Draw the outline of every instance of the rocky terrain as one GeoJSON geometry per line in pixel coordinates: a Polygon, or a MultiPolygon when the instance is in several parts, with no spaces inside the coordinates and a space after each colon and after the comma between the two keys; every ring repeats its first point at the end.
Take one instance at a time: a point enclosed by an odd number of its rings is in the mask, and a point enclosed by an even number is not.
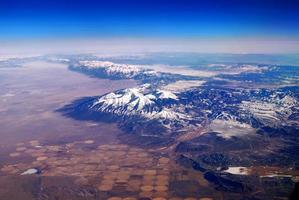
{"type": "MultiPolygon", "coordinates": [[[[209,76],[188,76],[180,74],[161,72],[142,66],[89,61],[90,62],[79,62],[78,66],[72,65],[71,69],[99,77],[134,79],[140,82],[140,86],[117,91],[98,97],[92,97],[66,106],[60,110],[67,116],[89,120],[107,120],[118,121],[120,127],[127,132],[139,138],[136,142],[141,142],[143,137],[153,141],[143,145],[166,147],[175,150],[177,157],[177,162],[186,167],[190,167],[203,173],[208,181],[220,190],[235,192],[248,192],[264,186],[252,184],[258,181],[248,174],[259,173],[260,177],[269,175],[268,180],[262,178],[262,181],[283,181],[274,177],[269,177],[277,173],[264,174],[257,169],[261,166],[276,167],[281,171],[288,167],[296,171],[299,165],[298,149],[299,143],[297,135],[299,127],[298,115],[299,110],[297,78],[298,72],[292,73],[294,67],[263,65],[241,64],[210,64],[200,70],[214,72],[209,76]],[[240,166],[252,168],[246,176],[225,172],[229,167],[240,166]],[[275,87],[268,84],[269,79],[276,80],[275,87]]],[[[284,181],[288,182],[289,188],[293,186],[292,181],[286,176],[284,181]]],[[[287,193],[288,189],[283,192],[287,193]]]]}
{"type": "MultiPolygon", "coordinates": [[[[164,130],[165,134],[170,133],[174,135],[178,132],[195,129],[202,126],[204,120],[214,132],[220,132],[219,136],[228,137],[225,135],[238,136],[238,133],[234,134],[232,129],[229,133],[224,133],[220,130],[222,126],[231,126],[245,130],[254,129],[264,126],[278,127],[282,124],[288,124],[293,123],[297,124],[297,120],[290,120],[298,115],[298,94],[295,87],[273,88],[256,88],[248,89],[242,88],[224,87],[220,84],[211,86],[211,83],[217,84],[216,77],[204,78],[197,76],[193,77],[176,74],[165,74],[158,71],[149,70],[144,67],[99,61],[80,61],[78,66],[72,64],[71,69],[89,73],[95,76],[106,76],[112,78],[132,78],[146,83],[133,88],[129,88],[111,93],[98,97],[91,98],[84,102],[80,101],[80,109],[82,112],[86,111],[84,116],[91,118],[101,118],[101,115],[112,119],[116,119],[122,122],[122,126],[127,126],[132,118],[136,123],[149,124],[156,123],[161,135],[160,128],[164,130]],[[168,85],[173,85],[179,82],[176,89],[169,89],[168,85]],[[203,79],[196,88],[196,80],[189,80],[192,79],[203,79]],[[155,80],[154,84],[147,78],[150,76],[155,80]],[[216,124],[219,130],[213,130],[216,124]],[[168,81],[164,80],[167,75],[168,81]]],[[[224,67],[224,69],[233,68],[242,69],[239,73],[251,74],[254,69],[258,73],[267,68],[265,66],[241,65],[211,65],[208,67],[224,67]]],[[[74,107],[66,106],[64,110],[68,114],[76,110],[76,106],[74,107]]],[[[153,128],[152,131],[147,131],[137,130],[140,132],[156,136],[157,132],[153,128]]]]}
{"type": "MultiPolygon", "coordinates": [[[[117,137],[123,143],[157,151],[170,155],[171,159],[184,168],[193,170],[200,174],[215,190],[227,193],[226,199],[241,199],[244,195],[248,198],[255,199],[278,199],[287,197],[298,180],[299,172],[299,142],[298,138],[299,128],[299,87],[298,83],[299,71],[295,66],[283,66],[247,63],[212,63],[190,68],[172,66],[144,64],[123,64],[105,60],[92,56],[83,56],[49,57],[39,58],[54,62],[60,62],[68,64],[69,70],[85,74],[91,77],[105,79],[130,79],[136,81],[137,86],[125,88],[107,93],[103,95],[80,98],[56,110],[60,114],[78,120],[115,123],[125,132],[117,137]]],[[[196,187],[197,183],[185,181],[188,187],[196,187]]],[[[172,182],[169,187],[178,188],[177,182],[172,182]]]]}

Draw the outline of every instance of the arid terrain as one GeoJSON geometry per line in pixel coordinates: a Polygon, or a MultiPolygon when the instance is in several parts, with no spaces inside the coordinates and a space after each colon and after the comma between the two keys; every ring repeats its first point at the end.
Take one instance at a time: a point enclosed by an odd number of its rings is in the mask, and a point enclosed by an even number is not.
{"type": "MultiPolygon", "coordinates": [[[[1,163],[0,188],[0,199],[28,200],[33,199],[119,199],[137,199],[141,197],[154,197],[158,198],[183,196],[193,198],[199,197],[220,198],[221,194],[208,186],[202,175],[183,168],[178,165],[166,154],[157,149],[147,149],[130,146],[122,143],[118,136],[125,137],[115,124],[111,123],[79,121],[64,117],[55,110],[77,98],[102,94],[123,88],[135,86],[135,81],[119,80],[95,79],[67,70],[66,65],[39,61],[27,63],[21,68],[6,68],[0,69],[1,94],[0,108],[1,146],[0,157],[1,163]],[[41,171],[41,175],[20,175],[30,169],[37,168],[41,171]],[[197,187],[186,187],[184,183],[190,181],[195,183],[197,187]],[[197,189],[202,186],[202,190],[197,189]]],[[[128,136],[127,140],[131,141],[128,136]]]]}
{"type": "Polygon", "coordinates": [[[298,124],[297,87],[297,71],[292,67],[282,67],[248,64],[211,64],[198,69],[160,65],[139,65],[117,64],[90,56],[42,57],[26,60],[9,60],[0,66],[0,129],[0,200],[79,200],[83,199],[116,200],[166,200],[210,200],[265,199],[287,199],[298,179],[299,174],[296,150],[298,146],[296,134],[298,124]],[[274,84],[268,84],[268,75],[278,81],[274,84]],[[252,72],[256,74],[258,78],[252,82],[251,77],[252,72]],[[13,68],[8,66],[12,63],[17,63],[13,68]]]}

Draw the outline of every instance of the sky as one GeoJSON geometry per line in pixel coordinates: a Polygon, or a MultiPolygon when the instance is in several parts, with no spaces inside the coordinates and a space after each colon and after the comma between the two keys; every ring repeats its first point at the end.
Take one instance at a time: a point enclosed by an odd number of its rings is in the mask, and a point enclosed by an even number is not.
{"type": "Polygon", "coordinates": [[[140,49],[159,50],[159,49],[172,50],[176,48],[183,51],[204,51],[208,47],[206,51],[217,52],[265,52],[274,53],[279,52],[294,53],[299,52],[299,0],[96,0],[34,0],[0,0],[0,43],[7,48],[24,48],[31,44],[36,48],[43,45],[51,46],[64,43],[74,48],[80,45],[87,49],[89,44],[96,43],[103,49],[106,44],[107,48],[117,49],[119,44],[121,49],[129,48],[131,42],[140,49]]]}

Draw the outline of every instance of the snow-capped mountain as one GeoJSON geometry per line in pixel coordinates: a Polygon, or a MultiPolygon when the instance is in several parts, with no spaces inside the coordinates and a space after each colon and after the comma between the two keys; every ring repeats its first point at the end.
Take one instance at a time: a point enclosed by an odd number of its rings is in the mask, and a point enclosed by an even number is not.
{"type": "Polygon", "coordinates": [[[107,61],[89,60],[81,60],[72,63],[69,67],[70,70],[75,71],[89,75],[93,77],[105,78],[112,79],[133,79],[137,81],[141,84],[149,83],[154,86],[161,86],[166,85],[171,83],[175,83],[180,80],[195,80],[199,79],[198,77],[188,76],[183,75],[174,73],[167,72],[163,72],[150,67],[154,67],[152,66],[139,65],[125,64],[120,64],[107,61]]]}
{"type": "Polygon", "coordinates": [[[116,91],[97,97],[92,97],[83,103],[80,101],[65,109],[68,115],[72,115],[79,118],[85,118],[93,120],[107,120],[116,121],[123,129],[140,134],[155,135],[159,134],[163,135],[163,131],[175,135],[180,132],[196,128],[201,124],[210,125],[210,129],[215,132],[222,133],[223,138],[240,137],[250,134],[254,135],[255,131],[264,126],[277,127],[295,123],[299,116],[298,97],[291,88],[282,89],[236,88],[235,85],[240,83],[237,81],[245,80],[244,85],[248,84],[247,79],[239,79],[245,76],[250,78],[252,73],[263,75],[265,69],[271,68],[271,66],[240,64],[214,66],[210,64],[210,68],[217,67],[213,70],[220,70],[217,68],[225,68],[223,73],[227,75],[223,80],[223,75],[219,75],[218,79],[200,79],[190,76],[172,73],[161,72],[158,68],[154,70],[147,66],[141,65],[117,64],[112,62],[95,60],[91,59],[82,59],[72,62],[69,69],[95,77],[113,79],[134,79],[139,86],[116,91]],[[231,87],[222,84],[227,82],[232,77],[231,87]],[[236,72],[239,76],[235,76],[236,72]]]}
{"type": "MultiPolygon", "coordinates": [[[[117,64],[112,62],[106,61],[80,61],[78,66],[82,66],[87,68],[88,69],[103,69],[107,75],[111,75],[109,76],[116,75],[121,76],[125,78],[133,78],[139,74],[149,70],[147,70],[135,65],[121,64],[117,64]]],[[[150,70],[150,71],[154,71],[152,70],[150,70]]]]}
{"type": "Polygon", "coordinates": [[[178,98],[175,94],[169,91],[161,90],[152,90],[148,84],[146,84],[139,87],[125,89],[107,94],[95,100],[89,108],[100,112],[109,113],[120,116],[139,116],[150,119],[154,119],[165,120],[165,119],[178,121],[183,120],[188,118],[187,114],[180,113],[176,111],[174,106],[177,102],[178,98]]]}
{"type": "Polygon", "coordinates": [[[285,122],[298,106],[298,102],[295,98],[288,95],[281,97],[275,94],[274,94],[263,101],[259,100],[246,101],[242,101],[240,105],[241,110],[242,110],[248,113],[253,117],[261,122],[262,124],[270,126],[270,127],[279,125],[283,122],[285,122]]]}

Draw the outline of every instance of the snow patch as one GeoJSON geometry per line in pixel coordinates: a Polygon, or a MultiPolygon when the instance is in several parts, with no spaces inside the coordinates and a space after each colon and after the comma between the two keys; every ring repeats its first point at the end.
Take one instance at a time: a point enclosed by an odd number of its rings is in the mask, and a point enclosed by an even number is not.
{"type": "Polygon", "coordinates": [[[157,94],[158,94],[160,99],[173,99],[177,100],[178,98],[175,94],[170,91],[162,90],[157,90],[157,94]]]}
{"type": "Polygon", "coordinates": [[[35,168],[30,168],[32,169],[29,169],[25,171],[22,173],[21,174],[21,175],[25,175],[36,174],[40,171],[39,170],[35,168]]]}
{"type": "Polygon", "coordinates": [[[174,92],[180,91],[184,91],[195,87],[198,87],[204,84],[206,81],[189,80],[180,80],[178,81],[177,81],[173,83],[171,83],[162,87],[162,89],[168,90],[174,92]]]}
{"type": "Polygon", "coordinates": [[[249,168],[245,167],[229,167],[228,169],[224,171],[224,172],[237,175],[248,175],[250,171],[249,168]]]}
{"type": "Polygon", "coordinates": [[[240,137],[245,136],[249,134],[253,134],[255,133],[255,129],[253,128],[248,124],[242,123],[236,120],[232,117],[230,117],[225,120],[221,119],[217,119],[213,120],[210,126],[211,131],[221,133],[217,135],[226,139],[229,139],[233,137],[240,137]]]}

